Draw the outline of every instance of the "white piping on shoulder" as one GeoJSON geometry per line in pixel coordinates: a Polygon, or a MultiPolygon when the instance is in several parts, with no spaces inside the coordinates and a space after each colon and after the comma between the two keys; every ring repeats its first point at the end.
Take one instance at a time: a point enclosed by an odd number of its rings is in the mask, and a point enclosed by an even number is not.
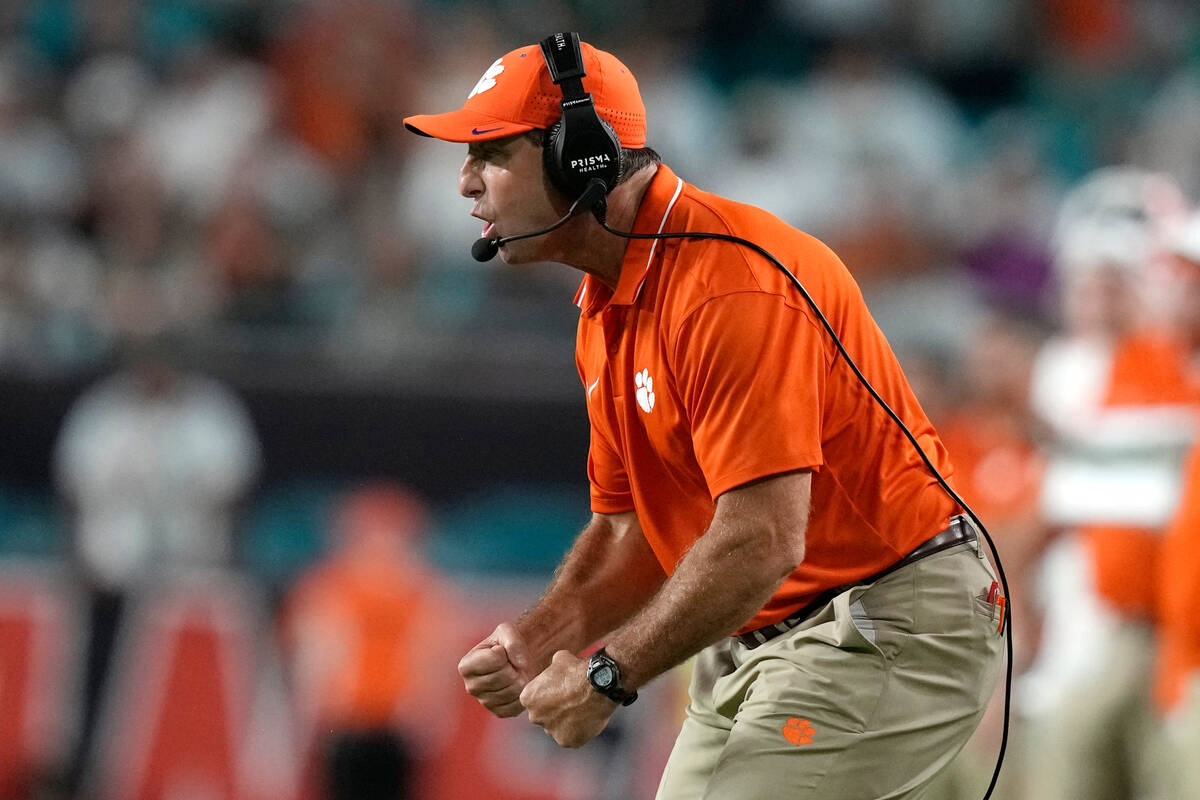
{"type": "MultiPolygon", "coordinates": [[[[667,220],[682,191],[684,183],[681,178],[677,178],[677,186],[660,222],[657,233],[661,234],[664,228],[667,220]]],[[[645,266],[643,270],[642,279],[634,296],[634,302],[638,299],[644,285],[645,276],[648,271],[656,250],[657,245],[659,240],[655,239],[652,243],[648,258],[645,266]]]]}

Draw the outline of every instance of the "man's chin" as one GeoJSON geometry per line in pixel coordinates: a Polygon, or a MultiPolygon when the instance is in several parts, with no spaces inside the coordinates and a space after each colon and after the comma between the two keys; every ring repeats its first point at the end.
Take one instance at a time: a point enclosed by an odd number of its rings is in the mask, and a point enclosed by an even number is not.
{"type": "Polygon", "coordinates": [[[530,258],[531,252],[530,248],[522,247],[520,242],[513,242],[515,243],[505,244],[499,248],[499,258],[506,266],[516,266],[530,263],[536,259],[530,258]]]}

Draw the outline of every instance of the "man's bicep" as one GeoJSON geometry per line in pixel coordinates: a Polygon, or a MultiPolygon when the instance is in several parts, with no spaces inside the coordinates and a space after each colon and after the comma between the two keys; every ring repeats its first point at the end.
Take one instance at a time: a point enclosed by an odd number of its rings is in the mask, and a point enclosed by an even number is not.
{"type": "Polygon", "coordinates": [[[776,540],[783,552],[790,553],[793,566],[802,562],[805,546],[805,537],[811,506],[811,489],[812,471],[804,469],[777,474],[754,480],[725,492],[717,498],[716,516],[723,521],[765,532],[776,540]]]}
{"type": "Polygon", "coordinates": [[[591,524],[607,526],[616,532],[623,533],[631,532],[641,533],[641,526],[635,511],[630,510],[616,513],[592,512],[591,524]]]}
{"type": "Polygon", "coordinates": [[[613,513],[605,513],[593,512],[589,527],[602,528],[605,545],[609,547],[653,556],[636,513],[632,511],[613,513]]]}
{"type": "Polygon", "coordinates": [[[635,587],[657,587],[667,576],[645,534],[635,511],[616,513],[593,513],[588,527],[599,532],[598,540],[610,564],[621,577],[622,584],[631,589],[635,587]]]}

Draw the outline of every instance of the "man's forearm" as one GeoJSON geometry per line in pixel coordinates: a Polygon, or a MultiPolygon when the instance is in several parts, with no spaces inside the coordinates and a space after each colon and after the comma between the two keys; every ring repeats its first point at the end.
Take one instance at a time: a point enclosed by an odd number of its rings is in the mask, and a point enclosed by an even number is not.
{"type": "Polygon", "coordinates": [[[635,689],[739,628],[765,605],[804,556],[768,532],[750,525],[718,518],[682,559],[674,573],[650,602],[607,640],[607,652],[621,665],[623,685],[635,689]]]}
{"type": "Polygon", "coordinates": [[[595,515],[567,553],[541,599],[521,616],[516,625],[529,646],[536,672],[543,669],[557,650],[567,650],[575,653],[627,621],[652,597],[666,579],[633,514],[622,515],[595,515]]]}

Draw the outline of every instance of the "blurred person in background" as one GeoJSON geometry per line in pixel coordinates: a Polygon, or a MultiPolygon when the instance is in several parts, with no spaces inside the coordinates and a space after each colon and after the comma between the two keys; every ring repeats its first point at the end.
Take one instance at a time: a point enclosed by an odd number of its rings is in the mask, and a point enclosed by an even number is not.
{"type": "Polygon", "coordinates": [[[303,733],[299,738],[308,744],[328,800],[391,800],[413,797],[422,759],[435,748],[443,731],[438,720],[449,719],[447,691],[455,687],[444,678],[455,662],[453,626],[446,623],[452,603],[448,586],[421,554],[422,541],[429,529],[428,509],[414,493],[397,485],[381,483],[350,492],[340,500],[333,519],[329,553],[300,575],[285,598],[282,628],[303,733]]]}
{"type": "MultiPolygon", "coordinates": [[[[1161,616],[1155,695],[1159,711],[1165,716],[1172,796],[1179,798],[1200,797],[1200,761],[1195,757],[1200,750],[1200,578],[1200,446],[1192,446],[1178,512],[1162,544],[1162,567],[1159,594],[1161,616]]],[[[1190,396],[1195,410],[1200,411],[1200,211],[1194,211],[1172,242],[1171,248],[1180,285],[1176,314],[1190,396]]]]}
{"type": "Polygon", "coordinates": [[[659,785],[659,798],[762,796],[786,784],[795,796],[918,797],[974,730],[1002,667],[995,580],[977,535],[845,366],[811,311],[767,261],[725,243],[626,241],[611,230],[741,232],[777,252],[812,290],[846,344],[940,469],[950,472],[947,456],[845,267],[826,246],[767,213],[688,186],[646,146],[645,109],[634,77],[620,60],[567,34],[558,34],[493,61],[459,110],[404,119],[413,132],[468,144],[457,186],[483,224],[483,242],[510,264],[560,262],[582,270],[577,360],[593,432],[588,461],[592,515],[542,597],[513,624],[503,623],[459,661],[466,689],[498,717],[515,717],[524,710],[562,746],[579,747],[594,738],[643,685],[696,653],[691,705],[659,785]],[[580,141],[554,153],[557,123],[590,128],[592,148],[580,141]],[[606,196],[609,230],[567,209],[606,196]],[[610,165],[598,186],[580,166],[610,165]],[[561,87],[550,79],[554,52],[565,74],[561,87]],[[938,711],[928,709],[929,692],[939,694],[938,711]],[[586,659],[577,654],[603,641],[586,659]]]}
{"type": "Polygon", "coordinates": [[[1064,202],[1057,225],[1055,262],[1062,306],[1062,330],[1039,351],[1032,382],[1032,406],[1047,434],[1047,454],[1039,504],[1047,524],[1061,533],[1043,555],[1039,585],[1044,616],[1037,656],[1019,688],[1021,709],[1029,719],[1029,798],[1159,798],[1164,790],[1159,725],[1151,701],[1161,537],[1178,497],[1182,456],[1194,434],[1178,346],[1168,333],[1156,299],[1164,289],[1163,248],[1172,223],[1177,223],[1186,205],[1177,186],[1167,177],[1126,166],[1097,171],[1076,187],[1064,202]]]}
{"type": "Polygon", "coordinates": [[[70,512],[74,534],[74,553],[83,583],[91,593],[84,703],[76,762],[70,768],[68,783],[77,783],[90,756],[94,725],[123,612],[141,584],[171,569],[228,566],[240,505],[254,484],[260,465],[260,446],[251,419],[241,400],[219,381],[184,370],[166,332],[154,330],[128,333],[118,370],[87,389],[71,407],[59,433],[53,460],[59,493],[70,512]]]}

